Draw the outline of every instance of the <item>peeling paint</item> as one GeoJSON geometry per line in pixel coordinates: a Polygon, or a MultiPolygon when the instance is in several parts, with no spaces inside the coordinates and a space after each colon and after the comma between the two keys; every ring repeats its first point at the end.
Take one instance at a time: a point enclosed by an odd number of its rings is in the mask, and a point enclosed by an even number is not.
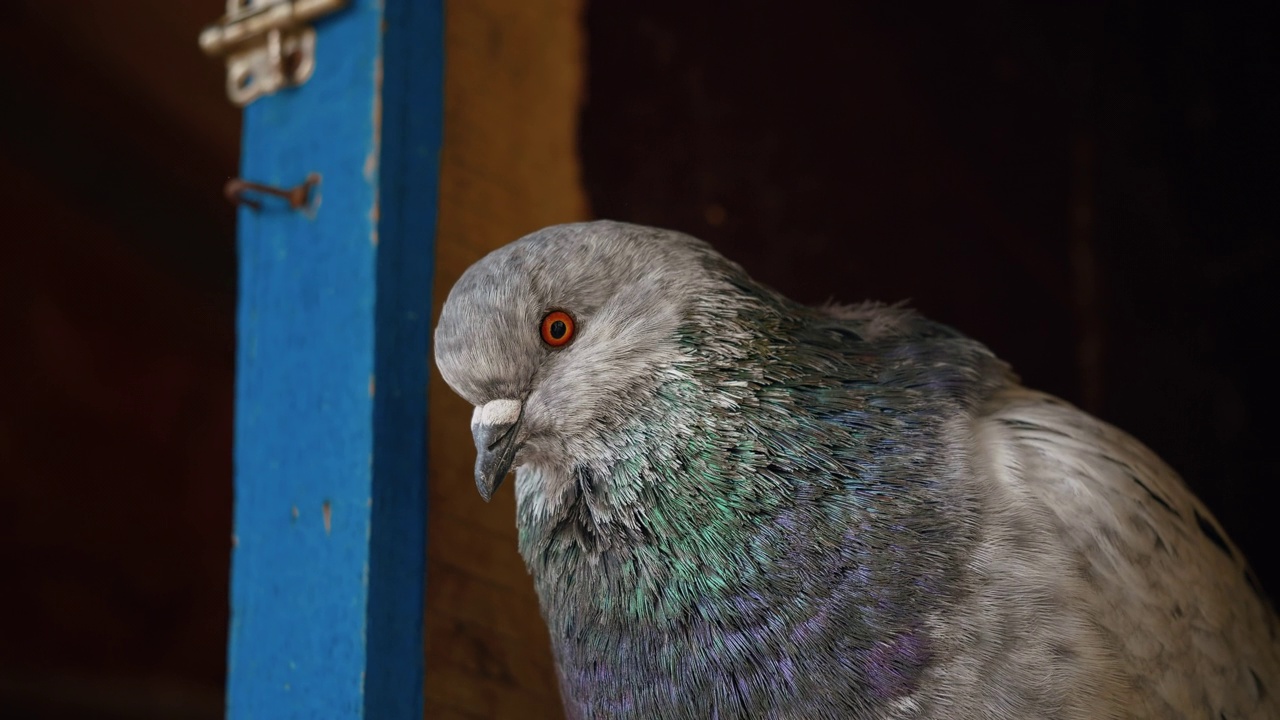
{"type": "Polygon", "coordinates": [[[383,74],[383,60],[380,54],[374,61],[373,83],[372,134],[369,153],[364,164],[365,179],[374,187],[374,195],[370,215],[371,222],[370,241],[372,246],[377,247],[379,242],[380,199],[377,178],[380,160],[383,107],[382,106],[383,74]]]}
{"type": "Polygon", "coordinates": [[[236,524],[252,542],[233,552],[228,660],[227,706],[266,717],[352,716],[422,718],[422,615],[425,517],[395,508],[357,508],[378,486],[416,506],[425,502],[426,338],[425,330],[384,344],[383,335],[397,333],[407,310],[429,320],[441,125],[443,121],[443,5],[425,0],[370,0],[324,20],[322,64],[309,82],[245,113],[244,171],[254,178],[281,180],[314,171],[325,174],[304,214],[263,212],[241,226],[240,322],[236,328],[241,353],[236,389],[236,524]],[[380,246],[383,187],[414,190],[386,196],[387,241],[410,272],[389,266],[380,246]],[[394,390],[409,413],[386,418],[379,404],[394,390]],[[341,533],[334,533],[339,500],[352,514],[341,533]],[[335,409],[344,408],[339,431],[317,409],[335,409]],[[349,382],[364,373],[367,397],[352,396],[349,382]],[[367,456],[378,472],[358,467],[361,454],[367,456]],[[388,162],[382,165],[384,121],[388,162]],[[315,647],[323,647],[323,662],[314,662],[315,647]],[[301,519],[303,505],[319,512],[301,519]],[[397,353],[401,339],[414,351],[397,353]],[[323,221],[313,211],[325,202],[323,221]],[[316,332],[293,333],[302,325],[316,332]],[[388,386],[377,399],[378,382],[388,386]]]}
{"type": "Polygon", "coordinates": [[[364,178],[371,183],[375,181],[379,166],[379,159],[381,143],[382,117],[383,110],[382,103],[383,69],[382,57],[375,58],[373,79],[374,85],[372,115],[372,135],[370,149],[364,164],[364,178]]]}

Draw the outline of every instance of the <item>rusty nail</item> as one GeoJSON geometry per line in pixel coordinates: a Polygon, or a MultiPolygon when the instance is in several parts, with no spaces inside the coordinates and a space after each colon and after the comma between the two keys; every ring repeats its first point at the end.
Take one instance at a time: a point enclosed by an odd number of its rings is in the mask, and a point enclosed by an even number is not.
{"type": "Polygon", "coordinates": [[[245,180],[241,178],[234,178],[229,180],[224,187],[224,192],[229,201],[235,204],[243,204],[259,211],[262,207],[261,202],[246,196],[245,192],[256,192],[279,197],[286,199],[292,209],[297,210],[305,207],[308,201],[311,188],[319,182],[319,174],[311,173],[304,182],[292,188],[281,188],[245,180]]]}

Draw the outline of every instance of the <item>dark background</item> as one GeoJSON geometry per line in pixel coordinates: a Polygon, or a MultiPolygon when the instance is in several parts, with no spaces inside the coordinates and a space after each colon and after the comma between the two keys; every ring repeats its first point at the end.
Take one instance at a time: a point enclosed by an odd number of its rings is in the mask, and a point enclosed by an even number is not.
{"type": "MultiPolygon", "coordinates": [[[[596,216],[669,226],[706,238],[762,280],[801,300],[902,300],[989,343],[1032,385],[1059,394],[1134,433],[1181,471],[1247,553],[1273,595],[1280,576],[1269,536],[1278,470],[1271,450],[1276,424],[1273,279],[1278,269],[1277,27],[1259,3],[870,3],[824,0],[727,4],[599,1],[587,7],[587,83],[580,138],[583,183],[596,216]]],[[[0,6],[0,377],[0,713],[7,717],[219,717],[225,639],[234,333],[234,218],[220,191],[237,166],[238,113],[224,100],[220,65],[199,56],[195,34],[224,9],[221,2],[6,0],[0,6]]]]}
{"type": "Polygon", "coordinates": [[[1277,211],[1280,206],[1278,27],[1262,4],[1194,2],[1026,3],[983,0],[973,3],[753,2],[726,13],[717,4],[654,0],[643,3],[588,5],[589,83],[581,133],[585,187],[596,215],[676,228],[709,240],[759,279],[802,301],[901,300],[986,342],[1032,386],[1057,394],[1130,431],[1173,465],[1217,514],[1274,595],[1280,578],[1270,527],[1280,467],[1273,450],[1277,426],[1275,279],[1280,268],[1277,211]]]}
{"type": "Polygon", "coordinates": [[[221,65],[202,56],[196,42],[200,27],[222,15],[226,2],[149,0],[0,0],[0,367],[0,669],[0,718],[220,718],[227,615],[235,285],[234,214],[220,193],[238,163],[239,112],[225,100],[221,65]]]}

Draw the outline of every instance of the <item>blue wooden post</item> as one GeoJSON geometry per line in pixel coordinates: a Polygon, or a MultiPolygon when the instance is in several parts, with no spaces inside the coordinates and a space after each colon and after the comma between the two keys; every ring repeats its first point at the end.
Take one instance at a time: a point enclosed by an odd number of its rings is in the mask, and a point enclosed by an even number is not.
{"type": "Polygon", "coordinates": [[[316,72],[305,85],[254,101],[245,111],[241,176],[253,181],[292,187],[314,172],[322,177],[311,208],[301,213],[268,199],[260,211],[241,211],[235,447],[235,501],[226,715],[235,720],[297,718],[420,719],[422,712],[422,622],[425,557],[425,422],[430,302],[442,119],[443,19],[441,0],[360,0],[317,24],[316,72]]]}

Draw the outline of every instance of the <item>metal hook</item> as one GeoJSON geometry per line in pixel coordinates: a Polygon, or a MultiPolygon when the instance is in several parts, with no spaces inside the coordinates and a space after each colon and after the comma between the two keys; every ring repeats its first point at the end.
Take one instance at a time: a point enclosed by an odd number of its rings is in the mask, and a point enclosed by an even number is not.
{"type": "Polygon", "coordinates": [[[292,188],[281,188],[245,180],[241,178],[234,178],[228,181],[224,188],[224,192],[229,201],[236,205],[243,204],[259,211],[262,207],[261,202],[245,196],[246,192],[252,191],[283,198],[287,200],[291,209],[296,210],[304,208],[309,201],[310,189],[319,183],[320,177],[318,173],[310,173],[304,182],[292,188]]]}

